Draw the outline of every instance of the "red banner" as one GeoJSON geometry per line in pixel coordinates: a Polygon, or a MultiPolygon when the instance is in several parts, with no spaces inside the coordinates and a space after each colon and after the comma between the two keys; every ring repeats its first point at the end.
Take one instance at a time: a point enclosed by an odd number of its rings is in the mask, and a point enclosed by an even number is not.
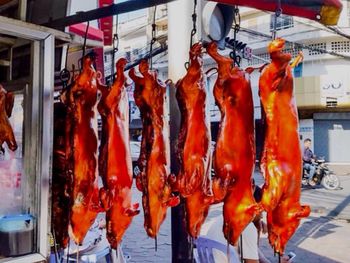
{"type": "MultiPolygon", "coordinates": [[[[286,0],[281,0],[282,13],[286,15],[296,16],[306,18],[317,21],[325,25],[337,25],[339,18],[342,8],[342,4],[340,0],[292,0],[294,1],[286,0]]],[[[277,2],[279,1],[273,0],[210,0],[220,3],[232,5],[244,6],[254,8],[261,10],[270,11],[275,12],[277,8],[277,2]]]]}
{"type": "MultiPolygon", "coordinates": [[[[104,33],[104,45],[112,45],[113,37],[113,18],[111,15],[110,17],[106,17],[99,20],[99,27],[104,33]]],[[[99,0],[99,7],[103,7],[108,6],[114,3],[114,1],[112,0],[99,0]]]]}

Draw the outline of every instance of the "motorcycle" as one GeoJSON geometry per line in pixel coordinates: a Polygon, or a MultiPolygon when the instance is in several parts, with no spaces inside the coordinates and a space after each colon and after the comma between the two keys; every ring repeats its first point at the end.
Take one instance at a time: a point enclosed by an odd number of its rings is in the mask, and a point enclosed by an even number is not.
{"type": "Polygon", "coordinates": [[[327,164],[326,164],[324,159],[318,159],[313,162],[313,164],[316,168],[314,174],[312,178],[308,178],[308,171],[305,169],[303,169],[302,185],[305,186],[309,185],[309,186],[313,187],[320,184],[324,187],[329,190],[333,190],[337,189],[340,185],[340,182],[337,176],[329,169],[327,164]]]}

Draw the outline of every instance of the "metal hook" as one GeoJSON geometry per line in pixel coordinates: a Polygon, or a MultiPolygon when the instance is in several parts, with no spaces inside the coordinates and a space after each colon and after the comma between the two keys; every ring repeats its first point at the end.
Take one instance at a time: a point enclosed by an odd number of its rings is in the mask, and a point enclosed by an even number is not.
{"type": "Polygon", "coordinates": [[[149,59],[150,69],[154,68],[153,67],[152,52],[153,54],[153,45],[155,44],[156,40],[156,23],[155,25],[156,20],[156,16],[157,6],[154,7],[154,12],[152,28],[152,39],[150,45],[150,52],[149,59]]]}
{"type": "Polygon", "coordinates": [[[277,7],[275,12],[274,25],[272,33],[272,39],[275,40],[277,35],[277,22],[278,16],[279,18],[282,14],[282,10],[283,12],[281,5],[281,0],[277,0],[277,7]]]}

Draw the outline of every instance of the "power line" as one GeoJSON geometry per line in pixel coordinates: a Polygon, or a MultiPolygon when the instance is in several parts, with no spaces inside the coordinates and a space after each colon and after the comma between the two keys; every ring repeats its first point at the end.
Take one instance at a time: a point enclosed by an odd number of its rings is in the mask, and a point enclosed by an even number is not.
{"type": "MultiPolygon", "coordinates": [[[[303,49],[307,49],[313,51],[320,52],[318,53],[323,53],[343,58],[343,59],[350,60],[350,56],[343,55],[335,52],[326,50],[321,48],[312,47],[312,46],[301,43],[300,43],[293,41],[286,40],[286,43],[295,45],[295,46],[303,49]]],[[[272,36],[267,34],[263,33],[253,30],[241,27],[241,31],[254,35],[255,35],[268,39],[272,40],[272,36]]]]}
{"type": "MultiPolygon", "coordinates": [[[[303,21],[295,20],[293,18],[293,22],[294,22],[314,28],[318,30],[321,30],[330,33],[335,33],[335,34],[350,40],[350,35],[347,34],[343,32],[339,29],[333,26],[327,26],[323,25],[320,27],[317,26],[311,23],[301,22],[303,21]]],[[[271,14],[271,13],[267,11],[262,11],[267,14],[271,14]]]]}
{"type": "Polygon", "coordinates": [[[328,26],[327,28],[330,29],[330,30],[338,35],[339,35],[349,40],[350,40],[350,35],[348,35],[337,28],[335,27],[328,26]]]}

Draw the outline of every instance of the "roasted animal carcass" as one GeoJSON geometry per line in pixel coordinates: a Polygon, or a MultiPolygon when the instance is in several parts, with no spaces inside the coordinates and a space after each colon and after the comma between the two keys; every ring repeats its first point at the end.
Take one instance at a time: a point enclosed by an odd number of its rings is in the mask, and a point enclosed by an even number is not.
{"type": "Polygon", "coordinates": [[[71,178],[67,172],[66,151],[66,132],[65,127],[67,115],[67,107],[61,102],[54,103],[54,123],[53,156],[52,179],[52,228],[56,243],[62,248],[67,247],[69,239],[68,231],[69,221],[70,198],[71,178]]]}
{"type": "Polygon", "coordinates": [[[81,244],[85,236],[100,210],[97,177],[97,106],[98,92],[96,84],[96,73],[92,65],[93,61],[91,57],[84,57],[82,73],[76,77],[73,87],[65,94],[64,100],[67,106],[66,131],[66,146],[67,170],[73,178],[72,183],[71,195],[70,224],[69,231],[73,240],[78,244],[81,244]]]}
{"type": "Polygon", "coordinates": [[[193,237],[198,237],[202,225],[208,213],[209,207],[213,200],[211,194],[210,186],[211,150],[211,136],[209,123],[206,116],[206,93],[203,70],[202,49],[202,45],[198,43],[193,45],[190,51],[190,64],[186,76],[179,80],[176,86],[176,96],[181,114],[181,122],[178,146],[177,148],[181,166],[180,171],[176,179],[175,187],[185,199],[185,203],[187,226],[188,233],[193,237]]]}
{"type": "Polygon", "coordinates": [[[166,131],[165,113],[164,109],[165,105],[165,85],[159,80],[156,72],[150,70],[146,60],[142,60],[139,66],[139,70],[143,77],[138,77],[132,70],[130,75],[135,82],[136,86],[139,90],[136,90],[135,98],[137,105],[141,105],[140,110],[143,117],[145,117],[152,122],[142,128],[145,129],[150,129],[143,133],[143,139],[147,140],[141,150],[141,155],[145,153],[145,157],[141,157],[141,162],[145,161],[141,170],[138,186],[143,192],[142,198],[145,220],[144,226],[148,235],[154,239],[157,235],[160,227],[166,216],[167,207],[177,205],[180,200],[172,195],[172,190],[169,183],[169,140],[166,131]],[[145,151],[150,144],[150,152],[145,151]]]}
{"type": "Polygon", "coordinates": [[[5,141],[7,145],[10,150],[14,151],[17,149],[17,145],[11,125],[8,118],[11,117],[12,111],[14,104],[14,97],[12,93],[5,90],[1,84],[0,87],[0,151],[4,152],[3,146],[2,146],[5,141]]]}
{"type": "Polygon", "coordinates": [[[207,48],[207,53],[218,63],[218,77],[214,87],[214,96],[217,104],[221,112],[221,117],[220,128],[213,157],[213,165],[216,177],[213,180],[213,193],[216,202],[224,201],[223,211],[224,221],[224,234],[226,238],[231,244],[235,244],[244,228],[252,221],[257,211],[257,206],[253,196],[251,179],[253,172],[255,161],[254,112],[252,93],[249,79],[247,79],[246,72],[236,67],[232,67],[233,63],[233,59],[222,56],[218,52],[216,42],[211,42],[207,48]]]}
{"type": "Polygon", "coordinates": [[[107,238],[112,248],[116,249],[120,243],[125,232],[131,223],[133,217],[139,213],[138,209],[138,204],[131,205],[132,167],[129,140],[129,114],[128,97],[126,91],[126,78],[124,74],[124,69],[127,63],[126,59],[122,58],[116,63],[117,76],[110,90],[107,92],[102,91],[102,97],[98,105],[98,109],[102,117],[103,127],[99,159],[99,165],[104,167],[99,171],[103,171],[102,175],[104,187],[100,191],[100,195],[103,206],[106,211],[107,231],[107,238]]]}
{"type": "Polygon", "coordinates": [[[153,133],[151,117],[150,111],[142,96],[142,93],[144,89],[145,84],[143,79],[135,74],[135,70],[133,67],[129,72],[129,76],[134,82],[134,99],[136,104],[140,111],[141,118],[142,124],[142,134],[140,152],[139,158],[137,162],[140,173],[136,177],[136,185],[139,191],[143,191],[142,182],[142,175],[146,174],[147,161],[152,148],[153,138],[153,133]]]}
{"type": "Polygon", "coordinates": [[[283,253],[287,242],[294,233],[299,224],[301,218],[309,216],[310,210],[309,206],[300,206],[300,186],[302,171],[302,161],[299,141],[298,126],[298,113],[293,94],[293,79],[291,70],[301,59],[301,54],[290,66],[291,55],[282,51],[286,42],[282,39],[276,39],[269,44],[268,49],[272,61],[263,69],[259,83],[259,89],[261,101],[263,107],[266,115],[266,130],[262,162],[263,172],[265,176],[265,182],[261,204],[267,212],[269,242],[276,252],[283,253]]]}

